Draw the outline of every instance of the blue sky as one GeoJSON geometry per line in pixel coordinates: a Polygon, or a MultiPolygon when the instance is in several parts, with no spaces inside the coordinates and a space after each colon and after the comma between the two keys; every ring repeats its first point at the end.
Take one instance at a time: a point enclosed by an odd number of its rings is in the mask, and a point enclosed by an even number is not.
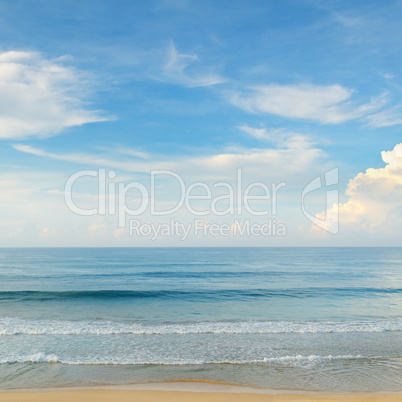
{"type": "MultiPolygon", "coordinates": [[[[242,1],[76,1],[27,1],[0,1],[0,127],[2,243],[7,246],[84,245],[92,246],[255,245],[399,245],[401,230],[402,145],[401,128],[402,121],[401,82],[402,2],[356,1],[272,1],[251,3],[242,1]],[[147,183],[151,169],[170,169],[181,175],[188,184],[202,180],[211,184],[223,180],[233,182],[238,167],[243,169],[246,182],[287,182],[279,203],[277,219],[286,225],[288,235],[283,238],[193,238],[184,243],[176,238],[134,238],[118,228],[114,216],[74,216],[63,203],[64,182],[77,170],[101,168],[117,171],[117,181],[147,183]],[[316,229],[301,211],[300,196],[302,189],[313,179],[334,168],[339,168],[339,233],[333,236],[316,229]]],[[[322,217],[325,206],[324,191],[319,191],[308,199],[310,213],[322,217]]],[[[77,196],[90,204],[96,195],[95,182],[77,188],[77,196]]],[[[161,183],[160,202],[170,202],[170,183],[161,183]]],[[[216,217],[210,215],[207,222],[232,223],[237,216],[216,217]]],[[[175,219],[188,222],[193,218],[185,211],[179,211],[175,219]]],[[[141,219],[157,224],[165,221],[145,214],[141,219]]]]}

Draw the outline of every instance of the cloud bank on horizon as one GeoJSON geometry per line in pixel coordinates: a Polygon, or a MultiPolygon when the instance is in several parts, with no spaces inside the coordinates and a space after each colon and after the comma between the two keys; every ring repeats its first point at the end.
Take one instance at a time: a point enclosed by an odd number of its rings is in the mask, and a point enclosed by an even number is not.
{"type": "Polygon", "coordinates": [[[317,233],[324,234],[326,225],[331,226],[338,217],[338,210],[339,214],[340,223],[346,230],[360,233],[363,232],[368,232],[378,236],[395,233],[402,224],[402,207],[401,203],[402,197],[402,143],[395,145],[394,150],[381,152],[382,159],[386,165],[381,168],[368,168],[365,173],[360,173],[355,177],[349,181],[346,191],[348,198],[347,202],[339,204],[328,211],[317,214],[317,218],[325,221],[324,228],[312,227],[313,232],[317,233]]]}
{"type": "MultiPolygon", "coordinates": [[[[186,1],[166,9],[159,0],[144,4],[126,4],[118,9],[110,0],[103,0],[95,7],[72,1],[68,8],[61,4],[34,7],[28,1],[23,12],[12,4],[3,4],[5,24],[0,27],[0,149],[2,153],[0,181],[3,228],[0,237],[4,245],[131,245],[134,241],[117,228],[115,218],[106,216],[76,217],[66,207],[62,198],[64,182],[79,169],[106,169],[116,171],[117,179],[146,183],[151,170],[173,170],[188,183],[201,180],[212,185],[223,180],[234,184],[237,169],[241,168],[246,182],[287,183],[280,200],[278,218],[288,227],[287,239],[242,239],[239,244],[258,245],[379,245],[394,244],[401,232],[402,144],[401,57],[398,52],[402,35],[398,17],[402,12],[399,3],[368,5],[364,2],[348,3],[283,2],[249,6],[240,1],[228,8],[224,3],[186,1]],[[336,166],[340,172],[340,202],[331,210],[323,212],[323,192],[308,199],[315,216],[331,225],[339,213],[340,231],[336,236],[321,236],[322,230],[312,225],[301,212],[300,195],[304,185],[336,166]]],[[[76,197],[91,206],[97,190],[93,183],[79,188],[76,197]]],[[[182,245],[172,240],[153,244],[138,238],[136,245],[182,245]]],[[[161,202],[167,203],[170,183],[161,183],[161,202]]],[[[191,218],[180,210],[175,218],[186,220],[191,218]]],[[[211,245],[209,238],[199,245],[211,245]]]]}

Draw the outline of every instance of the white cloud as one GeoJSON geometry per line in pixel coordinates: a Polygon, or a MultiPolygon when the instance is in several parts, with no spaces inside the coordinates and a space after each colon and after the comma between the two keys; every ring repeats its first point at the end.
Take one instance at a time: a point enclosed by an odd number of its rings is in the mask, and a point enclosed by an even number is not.
{"type": "Polygon", "coordinates": [[[222,77],[210,71],[198,71],[198,69],[194,68],[194,64],[199,61],[197,54],[189,54],[179,53],[172,40],[170,42],[165,55],[165,61],[162,67],[152,72],[152,78],[160,81],[172,83],[188,87],[200,87],[209,86],[221,83],[225,81],[222,77]]]}
{"type": "Polygon", "coordinates": [[[285,148],[303,149],[310,148],[312,145],[311,141],[309,137],[304,135],[283,129],[278,129],[268,130],[262,126],[258,128],[254,128],[245,124],[237,128],[245,132],[254,138],[263,141],[267,141],[275,144],[280,147],[285,148]]]}
{"type": "MultiPolygon", "coordinates": [[[[15,171],[0,172],[0,207],[1,213],[0,244],[4,246],[68,246],[97,245],[99,240],[103,235],[102,227],[93,226],[92,231],[88,229],[93,223],[93,217],[84,217],[74,214],[67,208],[64,198],[64,192],[51,190],[57,188],[63,189],[67,174],[55,171],[44,171],[28,169],[15,171]]],[[[97,198],[95,194],[97,186],[86,186],[88,192],[93,192],[93,199],[89,198],[90,193],[82,197],[78,193],[76,198],[83,208],[90,208],[97,205],[97,198]]],[[[94,222],[100,224],[104,222],[94,222]]]]}
{"type": "Polygon", "coordinates": [[[337,124],[356,119],[361,118],[381,108],[387,102],[384,95],[373,99],[369,102],[358,106],[351,101],[353,90],[337,85],[326,86],[308,85],[267,85],[263,86],[252,87],[247,93],[232,93],[230,100],[232,104],[244,110],[254,113],[267,113],[295,119],[306,119],[316,121],[325,124],[337,124]]]}
{"type": "Polygon", "coordinates": [[[23,233],[23,229],[19,227],[16,227],[14,231],[8,233],[8,237],[12,239],[12,238],[16,238],[17,237],[23,233]]]}
{"type": "MultiPolygon", "coordinates": [[[[128,235],[128,231],[117,230],[117,216],[110,216],[99,218],[79,216],[71,212],[65,204],[62,190],[69,175],[82,167],[88,168],[92,165],[94,169],[108,167],[117,171],[115,182],[126,182],[139,181],[149,188],[149,176],[132,172],[148,173],[154,169],[169,169],[181,175],[187,186],[199,179],[210,185],[223,181],[231,184],[235,189],[237,185],[236,178],[237,168],[242,167],[242,188],[253,182],[258,181],[268,184],[286,182],[287,186],[280,195],[276,219],[291,226],[300,214],[299,204],[294,211],[290,206],[299,200],[298,187],[318,171],[327,170],[324,152],[316,147],[305,138],[301,146],[289,141],[286,147],[269,148],[269,147],[245,149],[240,148],[207,154],[193,158],[188,155],[177,157],[172,157],[149,154],[146,161],[119,152],[116,146],[107,155],[53,153],[27,146],[16,146],[19,150],[40,157],[73,162],[68,173],[65,169],[65,163],[61,164],[63,168],[63,172],[58,172],[57,163],[53,163],[53,172],[29,172],[19,170],[12,174],[8,173],[3,175],[8,182],[1,185],[3,179],[0,174],[0,194],[5,196],[0,201],[3,217],[0,239],[5,245],[96,245],[133,245],[136,240],[128,235]],[[16,224],[16,217],[26,220],[27,224],[16,224]],[[42,233],[44,228],[49,228],[49,237],[42,233]],[[22,232],[17,232],[16,227],[21,228],[22,232]],[[15,237],[8,237],[11,232],[15,237]]],[[[96,179],[92,178],[74,185],[74,200],[81,208],[89,209],[98,207],[98,184],[96,179]]],[[[176,183],[162,177],[157,179],[157,209],[166,210],[172,208],[177,202],[176,196],[178,189],[176,183]]],[[[193,221],[194,217],[184,210],[180,210],[175,218],[184,222],[188,220],[193,221]]],[[[141,222],[158,222],[159,217],[152,217],[147,210],[140,218],[141,222]]],[[[127,201],[130,208],[138,208],[137,201],[132,194],[127,201]]],[[[222,217],[222,222],[233,224],[233,216],[222,217]]],[[[248,239],[245,244],[255,245],[256,239],[248,239]]],[[[257,239],[258,245],[264,245],[264,238],[257,239]]],[[[215,196],[225,193],[221,189],[216,190],[215,196]]],[[[144,239],[144,243],[134,244],[153,245],[144,239]]],[[[170,245],[177,245],[173,238],[170,245]]]]}
{"type": "Polygon", "coordinates": [[[402,118],[401,105],[397,105],[397,106],[389,110],[380,111],[380,112],[367,116],[368,121],[367,126],[378,127],[385,127],[397,125],[402,124],[402,118]]]}
{"type": "MultiPolygon", "coordinates": [[[[402,223],[402,143],[395,146],[392,151],[385,151],[381,154],[386,166],[378,169],[372,168],[367,169],[365,173],[360,173],[355,177],[349,181],[346,193],[349,197],[348,202],[339,204],[339,219],[341,231],[366,231],[370,233],[374,233],[378,232],[380,234],[389,233],[395,230],[400,234],[400,226],[402,223]]],[[[336,210],[336,205],[332,210],[328,211],[329,215],[325,216],[324,212],[317,214],[318,218],[322,219],[326,218],[326,224],[331,225],[337,219],[336,210]]],[[[321,230],[314,226],[313,231],[319,231],[321,230]]]]}
{"type": "MultiPolygon", "coordinates": [[[[171,170],[181,175],[187,186],[199,180],[211,185],[222,181],[232,184],[233,188],[237,187],[236,176],[238,168],[242,168],[242,186],[244,190],[251,182],[260,181],[268,184],[286,182],[288,186],[280,197],[278,212],[284,216],[276,216],[280,221],[287,220],[292,224],[294,219],[289,217],[288,203],[293,203],[299,198],[294,189],[310,178],[313,172],[327,170],[322,166],[329,162],[324,159],[325,153],[314,145],[306,137],[297,145],[295,139],[290,140],[283,146],[275,144],[275,149],[264,143],[262,148],[237,149],[226,149],[197,155],[163,156],[150,153],[145,160],[137,157],[137,153],[126,149],[123,153],[118,147],[100,151],[96,154],[56,153],[24,145],[16,145],[15,149],[38,157],[54,159],[53,172],[37,172],[17,171],[12,177],[8,172],[6,179],[11,181],[2,187],[0,174],[0,189],[10,196],[0,202],[4,216],[0,239],[6,245],[22,244],[27,245],[112,245],[133,245],[136,238],[129,237],[129,232],[117,229],[117,216],[108,216],[94,222],[94,217],[85,217],[76,215],[70,211],[65,204],[62,189],[69,175],[81,168],[87,169],[92,166],[96,169],[104,167],[116,170],[115,183],[139,181],[149,188],[149,172],[156,169],[171,170]],[[29,224],[19,226],[24,230],[20,234],[16,232],[15,224],[16,216],[25,219],[29,224]],[[64,171],[58,172],[56,160],[72,162],[72,166],[66,172],[64,163],[60,164],[64,171]],[[47,237],[42,232],[44,227],[56,231],[47,237]],[[12,238],[7,235],[15,232],[17,237],[12,238]]],[[[98,184],[96,178],[74,184],[74,200],[81,208],[89,209],[98,207],[98,184]]],[[[173,207],[177,201],[177,190],[176,183],[168,178],[160,177],[157,181],[157,209],[167,210],[173,207]]],[[[195,219],[188,212],[180,210],[176,217],[184,222],[195,219]]],[[[157,222],[158,217],[152,217],[147,210],[140,218],[141,222],[157,222]]],[[[137,201],[132,194],[128,200],[129,207],[138,208],[137,201]]],[[[222,217],[222,222],[226,220],[230,225],[234,222],[231,216],[222,217]]],[[[216,190],[215,196],[225,192],[221,189],[216,190]]],[[[254,239],[249,239],[247,244],[256,244],[254,239]]],[[[137,244],[150,245],[145,238],[142,243],[137,244]]],[[[264,239],[260,238],[258,244],[264,245],[264,239]]],[[[178,245],[172,238],[171,245],[178,245]]],[[[298,205],[296,215],[300,212],[298,205]]]]}
{"type": "MultiPolygon", "coordinates": [[[[147,154],[148,160],[139,160],[135,158],[124,159],[123,154],[116,154],[112,160],[110,153],[106,156],[86,154],[56,154],[26,145],[13,145],[14,149],[29,154],[80,164],[86,166],[91,165],[97,168],[106,168],[119,169],[130,172],[137,172],[149,174],[152,170],[170,170],[182,175],[183,177],[217,179],[228,177],[232,177],[238,168],[242,168],[254,174],[256,179],[269,173],[270,177],[277,177],[281,180],[292,178],[287,175],[297,175],[308,167],[314,162],[326,156],[325,152],[318,148],[305,136],[294,134],[281,138],[278,142],[276,148],[238,148],[202,156],[182,156],[172,157],[147,154]]],[[[126,151],[126,155],[130,153],[126,151]]]]}
{"type": "Polygon", "coordinates": [[[265,127],[255,128],[251,127],[246,124],[243,125],[238,127],[241,130],[245,132],[256,139],[261,140],[269,141],[273,141],[275,138],[275,134],[279,132],[279,130],[275,130],[274,132],[268,132],[266,128],[265,127]]]}
{"type": "Polygon", "coordinates": [[[89,226],[88,227],[88,232],[89,236],[93,237],[104,236],[107,234],[107,227],[105,224],[101,223],[94,223],[89,226]]]}
{"type": "Polygon", "coordinates": [[[49,60],[42,57],[39,53],[18,51],[0,52],[0,139],[18,139],[31,136],[42,137],[52,136],[67,128],[93,122],[98,122],[108,120],[101,112],[89,109],[83,100],[88,84],[83,74],[71,67],[64,66],[61,59],[55,60],[49,60]]]}
{"type": "Polygon", "coordinates": [[[19,198],[28,197],[32,189],[18,187],[14,178],[8,178],[2,177],[0,180],[0,202],[10,202],[14,201],[19,198]]]}
{"type": "Polygon", "coordinates": [[[347,28],[356,29],[363,29],[363,28],[367,23],[366,19],[364,17],[360,16],[352,16],[340,13],[341,12],[333,12],[332,14],[335,21],[347,28]]]}
{"type": "Polygon", "coordinates": [[[150,163],[142,162],[138,162],[136,157],[134,161],[130,160],[125,161],[119,160],[113,160],[108,157],[88,154],[79,154],[75,153],[67,154],[58,154],[45,151],[41,149],[26,145],[17,144],[12,147],[21,152],[27,153],[32,155],[41,156],[57,160],[67,161],[69,162],[86,165],[90,165],[98,167],[122,169],[122,170],[140,172],[147,171],[150,163]]]}

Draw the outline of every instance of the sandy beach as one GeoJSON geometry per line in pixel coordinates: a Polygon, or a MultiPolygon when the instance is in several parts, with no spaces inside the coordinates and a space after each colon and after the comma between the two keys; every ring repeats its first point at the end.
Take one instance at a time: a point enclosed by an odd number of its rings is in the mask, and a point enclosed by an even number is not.
{"type": "Polygon", "coordinates": [[[32,390],[12,391],[0,392],[0,401],[84,401],[88,402],[95,401],[124,401],[158,402],[162,401],[171,402],[235,402],[246,401],[250,402],[303,401],[402,401],[402,394],[371,393],[373,394],[355,393],[326,394],[322,393],[301,393],[286,391],[281,392],[237,386],[235,385],[204,382],[186,382],[135,384],[128,386],[104,387],[88,389],[64,389],[32,390]]]}
{"type": "Polygon", "coordinates": [[[75,401],[73,402],[82,401],[88,402],[93,401],[119,401],[158,402],[163,401],[170,402],[237,402],[246,401],[250,402],[279,401],[353,401],[402,401],[402,396],[397,394],[323,394],[317,395],[295,394],[266,395],[261,394],[239,393],[196,392],[182,391],[145,391],[123,390],[76,390],[70,391],[64,390],[62,391],[28,392],[8,392],[0,393],[0,401],[75,401]]]}

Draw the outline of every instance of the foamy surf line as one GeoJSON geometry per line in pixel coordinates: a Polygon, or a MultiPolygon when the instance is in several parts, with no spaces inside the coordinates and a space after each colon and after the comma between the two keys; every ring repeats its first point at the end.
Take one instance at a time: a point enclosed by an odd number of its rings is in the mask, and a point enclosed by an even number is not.
{"type": "Polygon", "coordinates": [[[178,323],[148,324],[142,323],[127,323],[108,321],[82,321],[42,320],[33,321],[14,318],[2,318],[0,322],[0,336],[21,335],[121,335],[129,334],[134,335],[169,335],[176,334],[180,335],[201,334],[269,334],[292,333],[345,333],[360,332],[364,333],[377,332],[389,332],[402,331],[402,321],[350,321],[302,322],[280,321],[230,321],[178,323]]]}
{"type": "Polygon", "coordinates": [[[24,355],[13,357],[0,359],[0,364],[33,363],[59,363],[69,365],[155,365],[178,366],[217,364],[236,365],[259,364],[277,364],[281,365],[306,364],[316,364],[340,360],[359,360],[363,359],[368,360],[383,359],[383,357],[375,357],[369,358],[359,355],[320,356],[314,355],[305,356],[301,355],[270,357],[265,357],[260,359],[248,360],[206,360],[190,359],[186,360],[176,359],[151,359],[146,361],[136,360],[135,358],[127,359],[120,359],[112,358],[108,359],[102,358],[97,359],[83,358],[79,359],[67,358],[60,358],[56,355],[50,354],[39,353],[31,355],[24,355]]]}

